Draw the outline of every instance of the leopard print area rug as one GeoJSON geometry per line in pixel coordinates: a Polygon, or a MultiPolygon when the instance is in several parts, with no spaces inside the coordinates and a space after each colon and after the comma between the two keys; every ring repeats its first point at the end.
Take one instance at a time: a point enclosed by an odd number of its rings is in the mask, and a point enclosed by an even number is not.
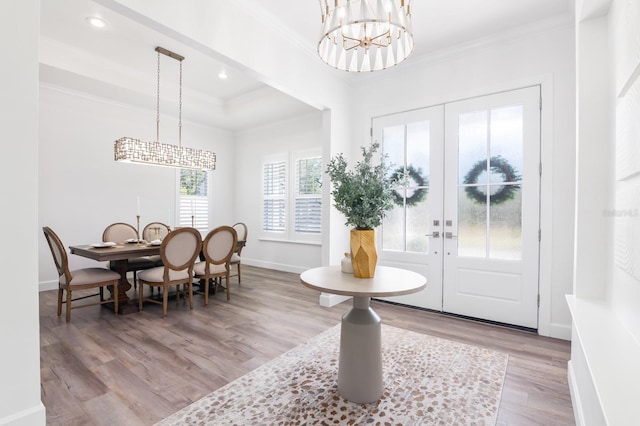
{"type": "Polygon", "coordinates": [[[339,396],[337,388],[340,324],[206,396],[158,423],[162,426],[175,425],[427,425],[495,425],[508,359],[507,354],[393,327],[382,324],[382,336],[384,393],[377,402],[369,404],[352,403],[339,396]]]}

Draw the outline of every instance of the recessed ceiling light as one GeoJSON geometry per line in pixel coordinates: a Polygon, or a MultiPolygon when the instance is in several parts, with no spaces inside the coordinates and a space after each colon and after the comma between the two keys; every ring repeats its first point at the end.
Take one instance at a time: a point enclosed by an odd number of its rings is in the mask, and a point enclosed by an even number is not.
{"type": "Polygon", "coordinates": [[[105,23],[107,22],[102,19],[98,17],[87,17],[86,20],[88,23],[94,27],[99,28],[104,28],[107,24],[105,23]]]}
{"type": "Polygon", "coordinates": [[[228,78],[228,76],[225,70],[221,70],[218,74],[219,79],[224,80],[228,78]]]}

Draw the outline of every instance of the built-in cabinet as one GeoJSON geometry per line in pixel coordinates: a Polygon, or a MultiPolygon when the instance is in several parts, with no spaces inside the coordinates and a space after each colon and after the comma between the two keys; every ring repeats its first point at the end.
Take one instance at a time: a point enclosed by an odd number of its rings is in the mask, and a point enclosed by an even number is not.
{"type": "Polygon", "coordinates": [[[574,292],[567,297],[572,316],[572,351],[569,366],[569,380],[577,424],[590,425],[626,425],[637,424],[640,413],[637,397],[640,393],[640,112],[640,2],[623,0],[577,1],[576,17],[577,99],[577,125],[576,227],[574,277],[574,292]]]}

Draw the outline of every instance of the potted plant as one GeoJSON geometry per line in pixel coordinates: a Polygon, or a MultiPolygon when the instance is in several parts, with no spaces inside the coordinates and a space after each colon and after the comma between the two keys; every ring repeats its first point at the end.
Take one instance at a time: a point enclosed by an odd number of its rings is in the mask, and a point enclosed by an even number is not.
{"type": "Polygon", "coordinates": [[[348,164],[342,153],[331,159],[326,170],[332,184],[332,194],[335,208],[346,217],[345,225],[355,227],[351,230],[350,237],[351,258],[354,276],[361,278],[370,278],[374,276],[377,259],[377,253],[375,247],[375,228],[381,224],[386,212],[394,207],[393,183],[389,173],[390,167],[386,162],[386,156],[382,156],[379,162],[374,160],[374,155],[379,147],[379,143],[373,141],[369,147],[361,147],[362,159],[356,164],[352,170],[347,170],[348,164]]]}

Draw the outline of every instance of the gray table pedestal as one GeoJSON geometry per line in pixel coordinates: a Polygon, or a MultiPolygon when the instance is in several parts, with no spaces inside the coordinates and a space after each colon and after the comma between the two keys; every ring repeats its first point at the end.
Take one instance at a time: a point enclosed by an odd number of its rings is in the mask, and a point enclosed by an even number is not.
{"type": "Polygon", "coordinates": [[[343,316],[341,327],[340,349],[338,383],[338,390],[340,395],[347,400],[358,403],[374,403],[382,396],[383,390],[381,340],[381,319],[370,306],[370,297],[353,297],[353,308],[343,316]]]}

